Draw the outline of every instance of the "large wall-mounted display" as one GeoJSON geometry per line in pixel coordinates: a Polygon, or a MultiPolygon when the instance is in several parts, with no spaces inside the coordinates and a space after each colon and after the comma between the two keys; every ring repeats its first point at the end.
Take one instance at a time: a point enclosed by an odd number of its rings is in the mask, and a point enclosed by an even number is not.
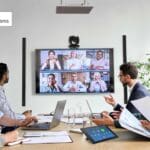
{"type": "Polygon", "coordinates": [[[65,93],[99,93],[114,92],[114,72],[113,53],[113,49],[111,48],[84,48],[80,49],[36,49],[36,93],[46,94],[51,94],[58,93],[56,94],[65,93]]]}

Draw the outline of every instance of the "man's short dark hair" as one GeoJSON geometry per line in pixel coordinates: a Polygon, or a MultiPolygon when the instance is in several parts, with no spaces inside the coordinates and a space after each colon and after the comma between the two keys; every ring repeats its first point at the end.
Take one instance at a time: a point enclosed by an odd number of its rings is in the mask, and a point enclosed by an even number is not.
{"type": "Polygon", "coordinates": [[[99,50],[95,53],[103,53],[101,54],[105,53],[101,50],[99,50]]]}
{"type": "Polygon", "coordinates": [[[53,53],[55,56],[55,51],[51,49],[51,50],[48,51],[48,55],[50,55],[50,53],[53,53]]]}
{"type": "Polygon", "coordinates": [[[136,79],[138,75],[138,69],[137,68],[133,63],[129,62],[127,63],[123,63],[125,64],[120,65],[120,71],[122,71],[123,75],[130,75],[131,79],[136,79]]]}
{"type": "Polygon", "coordinates": [[[52,76],[53,76],[54,80],[55,78],[55,74],[52,73],[47,75],[49,76],[47,77],[52,76]]]}
{"type": "Polygon", "coordinates": [[[3,76],[8,70],[7,64],[3,63],[0,63],[0,79],[1,81],[3,76]]]}

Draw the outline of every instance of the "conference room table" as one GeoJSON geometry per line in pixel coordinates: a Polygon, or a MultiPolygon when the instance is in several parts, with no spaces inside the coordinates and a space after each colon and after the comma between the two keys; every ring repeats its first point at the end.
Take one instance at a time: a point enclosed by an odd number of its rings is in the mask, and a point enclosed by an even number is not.
{"type": "MultiPolygon", "coordinates": [[[[87,140],[85,135],[84,134],[74,133],[69,132],[69,129],[73,128],[71,127],[73,126],[64,123],[60,123],[60,125],[50,130],[51,131],[68,131],[69,134],[73,141],[72,143],[68,143],[50,144],[19,144],[11,146],[6,146],[1,150],[150,150],[150,139],[144,137],[136,134],[125,129],[119,129],[112,127],[111,128],[118,136],[118,138],[113,139],[101,142],[96,144],[92,144],[89,140],[87,140]]],[[[25,131],[20,129],[19,130],[21,136],[25,131]]],[[[83,126],[80,125],[77,125],[73,127],[75,128],[79,128],[83,126]]]]}

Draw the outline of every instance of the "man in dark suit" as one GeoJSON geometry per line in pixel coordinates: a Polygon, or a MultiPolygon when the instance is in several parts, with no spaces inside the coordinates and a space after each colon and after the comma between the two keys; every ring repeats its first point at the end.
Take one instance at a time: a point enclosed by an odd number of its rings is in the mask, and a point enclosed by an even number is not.
{"type": "MultiPolygon", "coordinates": [[[[120,71],[119,76],[120,80],[123,85],[124,86],[128,86],[130,90],[130,94],[126,108],[139,119],[143,119],[143,117],[141,113],[132,105],[131,101],[141,98],[145,97],[146,96],[150,96],[150,94],[146,88],[141,84],[137,81],[138,71],[135,65],[131,63],[125,63],[120,66],[120,71]]],[[[116,103],[116,100],[110,95],[104,97],[106,102],[114,107],[114,111],[118,111],[117,112],[113,112],[108,115],[107,113],[103,113],[103,118],[101,119],[93,119],[93,123],[94,122],[99,125],[101,124],[106,125],[113,125],[117,127],[121,127],[118,120],[120,115],[121,111],[123,108],[120,104],[116,103]]]]}

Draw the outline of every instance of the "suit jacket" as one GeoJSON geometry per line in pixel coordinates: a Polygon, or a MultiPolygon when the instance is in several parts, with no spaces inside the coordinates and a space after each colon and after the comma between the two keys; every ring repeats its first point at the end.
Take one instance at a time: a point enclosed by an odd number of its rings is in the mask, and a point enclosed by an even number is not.
{"type": "MultiPolygon", "coordinates": [[[[129,97],[129,98],[126,108],[139,119],[145,119],[143,115],[135,108],[131,102],[131,101],[136,100],[140,98],[142,98],[146,96],[150,96],[150,94],[148,90],[141,84],[138,82],[137,82],[133,88],[129,97]]],[[[122,109],[120,108],[124,108],[119,104],[117,104],[117,106],[113,109],[119,111],[122,109]]],[[[115,121],[115,125],[116,127],[120,127],[120,125],[118,121],[115,121]]]]}

